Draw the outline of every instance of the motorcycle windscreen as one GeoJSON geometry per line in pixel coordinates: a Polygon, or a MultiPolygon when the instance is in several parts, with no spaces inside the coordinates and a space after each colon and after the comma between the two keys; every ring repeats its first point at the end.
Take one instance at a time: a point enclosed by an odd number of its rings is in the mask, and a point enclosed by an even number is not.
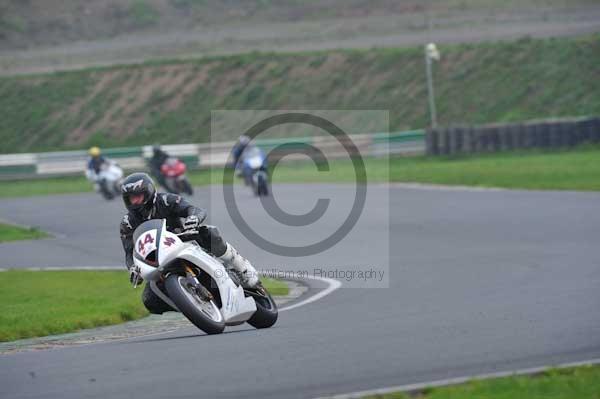
{"type": "Polygon", "coordinates": [[[160,241],[160,237],[163,227],[164,220],[154,219],[156,220],[150,220],[143,223],[135,230],[133,235],[134,249],[134,256],[148,264],[156,265],[158,260],[157,255],[157,245],[160,241]]]}
{"type": "Polygon", "coordinates": [[[246,164],[252,169],[258,169],[262,167],[264,161],[262,157],[258,156],[254,157],[253,157],[246,160],[246,164]]]}
{"type": "Polygon", "coordinates": [[[250,147],[246,148],[242,154],[242,159],[245,159],[244,160],[256,157],[261,158],[261,159],[265,157],[263,152],[260,148],[253,146],[254,147],[250,147]]]}

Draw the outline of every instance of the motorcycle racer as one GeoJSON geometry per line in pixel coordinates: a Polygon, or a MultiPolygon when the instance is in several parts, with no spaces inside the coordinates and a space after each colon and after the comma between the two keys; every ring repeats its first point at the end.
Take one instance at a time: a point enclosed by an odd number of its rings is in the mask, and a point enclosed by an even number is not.
{"type": "Polygon", "coordinates": [[[105,157],[101,155],[101,151],[99,147],[93,146],[88,151],[89,158],[87,163],[86,176],[89,180],[94,181],[96,180],[99,173],[103,164],[107,163],[109,161],[105,157]]]}
{"type": "Polygon", "coordinates": [[[149,165],[151,174],[157,181],[159,185],[166,188],[167,186],[164,175],[161,170],[162,166],[169,157],[168,153],[161,149],[160,145],[155,144],[152,148],[153,154],[149,161],[149,165]]]}
{"type": "MultiPolygon", "coordinates": [[[[201,247],[213,255],[223,263],[226,268],[232,269],[240,278],[242,286],[249,288],[256,288],[260,283],[257,272],[250,262],[239,254],[232,245],[225,241],[216,227],[202,224],[207,215],[206,210],[192,205],[179,195],[164,193],[157,193],[154,183],[146,173],[134,173],[125,178],[122,185],[122,197],[128,212],[123,218],[120,225],[120,235],[125,254],[126,265],[130,273],[130,281],[135,284],[139,283],[141,279],[134,266],[133,255],[134,246],[133,235],[136,228],[145,221],[152,219],[166,219],[168,231],[198,230],[198,235],[193,237],[201,247]]],[[[159,314],[173,309],[163,301],[146,285],[142,297],[143,303],[151,313],[159,314]]]]}
{"type": "Polygon", "coordinates": [[[241,169],[239,164],[242,154],[246,148],[250,143],[251,139],[245,135],[243,135],[238,138],[238,140],[232,149],[233,165],[234,169],[238,172],[238,176],[241,175],[241,169]]]}
{"type": "Polygon", "coordinates": [[[120,180],[123,175],[123,171],[116,162],[101,155],[101,150],[97,147],[91,147],[88,152],[90,156],[87,163],[87,167],[85,173],[87,179],[93,183],[95,191],[100,192],[105,199],[110,200],[119,195],[120,189],[120,180]]]}

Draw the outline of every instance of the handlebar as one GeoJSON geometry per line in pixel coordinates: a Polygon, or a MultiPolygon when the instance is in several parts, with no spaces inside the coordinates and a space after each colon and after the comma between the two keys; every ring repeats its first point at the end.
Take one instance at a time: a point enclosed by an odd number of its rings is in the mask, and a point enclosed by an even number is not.
{"type": "Polygon", "coordinates": [[[191,230],[186,230],[180,233],[175,234],[179,237],[182,236],[191,235],[195,235],[199,234],[199,230],[195,229],[189,229],[191,230]]]}

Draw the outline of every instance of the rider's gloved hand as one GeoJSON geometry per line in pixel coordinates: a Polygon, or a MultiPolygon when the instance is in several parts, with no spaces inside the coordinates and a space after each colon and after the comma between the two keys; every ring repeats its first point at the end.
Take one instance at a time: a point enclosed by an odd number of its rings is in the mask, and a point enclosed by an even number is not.
{"type": "Polygon", "coordinates": [[[130,282],[134,287],[142,283],[143,281],[139,270],[140,269],[135,266],[131,266],[129,269],[129,278],[130,282]]]}
{"type": "Polygon", "coordinates": [[[183,223],[183,226],[185,230],[192,230],[197,229],[200,225],[200,219],[195,215],[191,215],[187,217],[183,223]]]}

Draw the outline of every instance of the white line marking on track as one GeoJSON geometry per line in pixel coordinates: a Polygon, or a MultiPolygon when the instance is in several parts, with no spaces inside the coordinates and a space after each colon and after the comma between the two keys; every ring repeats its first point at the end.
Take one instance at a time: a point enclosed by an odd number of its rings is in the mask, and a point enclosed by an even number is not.
{"type": "Polygon", "coordinates": [[[323,396],[316,399],[354,399],[363,398],[367,396],[373,396],[389,394],[396,392],[410,392],[419,391],[428,388],[456,385],[465,383],[471,380],[479,380],[541,373],[550,369],[559,369],[589,365],[600,364],[600,359],[592,359],[590,360],[557,364],[559,365],[537,367],[505,371],[472,375],[426,382],[402,385],[376,389],[352,392],[348,393],[329,396],[323,396]]]}
{"type": "Polygon", "coordinates": [[[342,284],[340,281],[332,279],[319,277],[310,277],[306,276],[305,278],[322,281],[328,284],[328,287],[322,291],[303,300],[299,302],[279,309],[279,312],[290,310],[295,308],[300,307],[318,300],[330,294],[342,286],[342,284]]]}

